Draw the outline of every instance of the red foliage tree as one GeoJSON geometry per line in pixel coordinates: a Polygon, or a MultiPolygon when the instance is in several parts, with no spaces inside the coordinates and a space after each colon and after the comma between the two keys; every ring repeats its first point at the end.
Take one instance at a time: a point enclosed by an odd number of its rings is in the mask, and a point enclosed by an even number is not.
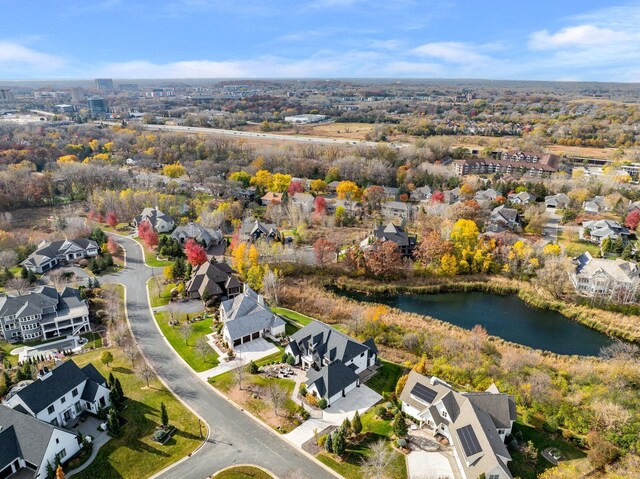
{"type": "Polygon", "coordinates": [[[409,199],[409,195],[405,193],[403,193],[399,195],[399,200],[402,202],[407,202],[409,199]]]}
{"type": "Polygon", "coordinates": [[[157,245],[159,241],[158,233],[154,230],[152,228],[148,234],[147,234],[146,238],[146,242],[149,247],[153,247],[157,245]]]}
{"type": "Polygon", "coordinates": [[[316,213],[321,214],[325,214],[326,212],[327,206],[326,199],[322,196],[317,196],[314,201],[314,208],[316,213]]]}
{"type": "Polygon", "coordinates": [[[625,226],[630,229],[635,230],[637,229],[639,224],[640,224],[640,210],[635,210],[631,211],[626,217],[625,222],[625,226]]]}
{"type": "Polygon", "coordinates": [[[364,256],[365,266],[368,272],[377,277],[390,277],[396,274],[402,266],[402,257],[399,247],[392,241],[384,241],[378,240],[373,244],[371,248],[366,251],[364,256]]]}
{"type": "Polygon", "coordinates": [[[106,216],[106,222],[109,226],[114,227],[118,224],[118,220],[115,212],[108,212],[106,216]]]}
{"type": "Polygon", "coordinates": [[[193,239],[189,239],[185,246],[185,253],[187,257],[188,262],[195,267],[199,266],[207,261],[207,257],[205,249],[198,243],[193,239]]]}
{"type": "Polygon", "coordinates": [[[302,193],[303,191],[303,186],[301,182],[302,181],[291,181],[288,188],[288,195],[291,196],[295,194],[296,193],[302,193]]]}
{"type": "Polygon", "coordinates": [[[337,245],[333,242],[324,238],[319,238],[314,244],[313,248],[316,260],[318,266],[323,267],[327,264],[332,261],[335,256],[337,245]]]}
{"type": "Polygon", "coordinates": [[[107,243],[106,248],[107,246],[107,251],[112,255],[116,254],[118,250],[119,247],[117,243],[112,239],[114,238],[109,237],[107,243]]]}
{"type": "Polygon", "coordinates": [[[444,203],[445,199],[444,193],[442,191],[438,190],[433,193],[431,197],[431,201],[435,203],[444,203]]]}
{"type": "Polygon", "coordinates": [[[148,221],[144,221],[138,225],[138,234],[139,238],[145,242],[150,248],[158,244],[158,235],[151,225],[148,221]]]}

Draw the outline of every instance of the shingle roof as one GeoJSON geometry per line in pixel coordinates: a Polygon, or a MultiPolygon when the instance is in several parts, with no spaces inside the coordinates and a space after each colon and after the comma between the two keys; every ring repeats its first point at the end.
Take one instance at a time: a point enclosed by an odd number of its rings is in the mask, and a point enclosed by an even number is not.
{"type": "Polygon", "coordinates": [[[63,363],[51,371],[51,376],[43,380],[38,379],[16,393],[16,394],[26,405],[31,410],[33,414],[37,414],[46,408],[62,396],[89,379],[87,375],[71,360],[63,363]]]}
{"type": "Polygon", "coordinates": [[[410,243],[409,236],[402,227],[394,225],[393,223],[390,223],[385,226],[380,226],[376,227],[373,231],[373,236],[377,239],[389,240],[395,243],[399,246],[406,246],[410,243]]]}
{"type": "Polygon", "coordinates": [[[224,327],[227,331],[229,336],[232,341],[262,330],[285,325],[284,321],[280,317],[276,315],[265,305],[261,296],[256,293],[250,287],[245,287],[243,293],[232,299],[223,302],[221,306],[225,312],[226,317],[224,327]]]}
{"type": "Polygon", "coordinates": [[[208,229],[197,223],[189,222],[187,225],[179,226],[174,230],[171,236],[177,240],[182,236],[193,239],[200,243],[204,243],[207,247],[214,243],[218,243],[222,241],[222,233],[218,230],[208,229]]]}
{"type": "MultiPolygon", "coordinates": [[[[14,432],[14,446],[18,451],[23,459],[29,463],[38,465],[42,462],[55,427],[30,416],[14,410],[4,405],[0,405],[0,426],[3,430],[11,428],[14,432]]],[[[5,439],[4,433],[0,438],[5,439]]],[[[10,434],[5,437],[9,440],[10,434]]]]}
{"type": "Polygon", "coordinates": [[[0,432],[0,471],[10,464],[21,455],[18,439],[17,439],[13,425],[11,425],[5,429],[3,428],[0,432]]]}
{"type": "Polygon", "coordinates": [[[308,370],[306,382],[307,386],[315,385],[321,398],[326,397],[330,398],[357,381],[358,377],[356,373],[349,367],[340,361],[336,361],[328,364],[318,371],[312,369],[308,370]]]}
{"type": "Polygon", "coordinates": [[[369,351],[369,346],[358,342],[346,335],[318,321],[310,323],[295,333],[291,337],[291,342],[295,342],[300,350],[307,351],[311,345],[317,354],[331,361],[339,361],[346,362],[360,355],[362,352],[369,351]]]}

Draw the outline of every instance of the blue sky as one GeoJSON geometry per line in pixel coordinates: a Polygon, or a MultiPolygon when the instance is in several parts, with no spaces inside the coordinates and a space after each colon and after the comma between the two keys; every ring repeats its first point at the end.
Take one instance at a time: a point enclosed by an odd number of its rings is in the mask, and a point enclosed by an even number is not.
{"type": "Polygon", "coordinates": [[[539,0],[532,2],[477,0],[296,0],[36,0],[28,1],[0,0],[3,21],[0,30],[0,79],[77,78],[111,77],[118,78],[360,77],[467,78],[555,80],[640,81],[640,0],[623,2],[584,0],[539,0]]]}

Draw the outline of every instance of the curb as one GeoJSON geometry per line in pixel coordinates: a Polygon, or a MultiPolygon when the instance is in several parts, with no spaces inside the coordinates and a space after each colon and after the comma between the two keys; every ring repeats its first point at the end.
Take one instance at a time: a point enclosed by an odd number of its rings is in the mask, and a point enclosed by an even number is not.
{"type": "Polygon", "coordinates": [[[228,470],[230,470],[241,467],[249,467],[254,468],[260,470],[265,473],[272,477],[274,479],[279,479],[274,474],[265,468],[256,465],[250,464],[234,464],[234,465],[226,467],[216,472],[211,476],[209,477],[213,478],[217,475],[228,470]]]}

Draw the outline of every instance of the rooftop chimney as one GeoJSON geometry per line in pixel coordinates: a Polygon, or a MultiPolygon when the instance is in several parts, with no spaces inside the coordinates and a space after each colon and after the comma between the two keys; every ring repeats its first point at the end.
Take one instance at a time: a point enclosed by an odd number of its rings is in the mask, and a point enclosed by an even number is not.
{"type": "Polygon", "coordinates": [[[38,373],[38,379],[42,380],[43,381],[50,377],[52,374],[52,372],[46,366],[39,370],[38,373]]]}

